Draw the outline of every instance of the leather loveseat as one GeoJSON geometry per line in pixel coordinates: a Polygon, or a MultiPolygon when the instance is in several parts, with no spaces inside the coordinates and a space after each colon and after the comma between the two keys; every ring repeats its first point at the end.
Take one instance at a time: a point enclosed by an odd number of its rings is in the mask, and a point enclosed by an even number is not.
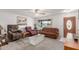
{"type": "Polygon", "coordinates": [[[59,30],[56,28],[43,28],[41,32],[40,30],[40,33],[45,35],[45,36],[50,38],[57,39],[59,35],[59,30]]]}

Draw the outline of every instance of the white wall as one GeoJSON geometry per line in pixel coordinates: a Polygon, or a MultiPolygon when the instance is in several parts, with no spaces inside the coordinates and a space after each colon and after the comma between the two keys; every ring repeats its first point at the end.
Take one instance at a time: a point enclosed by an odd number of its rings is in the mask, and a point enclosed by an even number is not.
{"type": "Polygon", "coordinates": [[[34,19],[29,17],[27,19],[27,26],[31,26],[33,30],[34,28],[34,19]]]}
{"type": "Polygon", "coordinates": [[[76,16],[76,22],[77,26],[76,24],[76,29],[79,29],[79,24],[78,15],[78,11],[74,11],[76,12],[67,13],[59,14],[51,15],[53,16],[53,20],[52,27],[60,28],[59,29],[60,33],[60,37],[63,37],[63,33],[64,35],[63,30],[64,32],[63,27],[64,27],[63,24],[63,19],[66,15],[68,17],[72,16],[76,16]]]}
{"type": "Polygon", "coordinates": [[[17,15],[7,13],[1,12],[0,13],[0,24],[5,28],[6,28],[8,24],[16,24],[16,19],[17,15]]]}
{"type": "MultiPolygon", "coordinates": [[[[2,27],[6,29],[7,29],[7,25],[12,24],[17,24],[17,16],[20,16],[18,14],[6,12],[1,12],[0,10],[0,25],[4,26],[2,27]]],[[[32,26],[30,27],[34,28],[34,19],[31,18],[27,16],[26,15],[27,19],[27,26],[32,26]]],[[[22,14],[21,16],[23,16],[22,14]]]]}

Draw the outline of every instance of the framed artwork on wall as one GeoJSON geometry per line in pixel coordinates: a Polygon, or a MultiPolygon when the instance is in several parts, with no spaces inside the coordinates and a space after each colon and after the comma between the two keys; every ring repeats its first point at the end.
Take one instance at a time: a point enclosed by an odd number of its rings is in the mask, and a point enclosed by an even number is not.
{"type": "Polygon", "coordinates": [[[26,25],[27,23],[27,18],[23,16],[17,16],[17,24],[20,25],[26,25]]]}

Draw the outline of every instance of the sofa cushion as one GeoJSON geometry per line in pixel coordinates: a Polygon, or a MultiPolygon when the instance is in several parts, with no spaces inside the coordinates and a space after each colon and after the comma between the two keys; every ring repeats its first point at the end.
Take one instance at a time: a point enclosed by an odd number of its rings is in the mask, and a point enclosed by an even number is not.
{"type": "Polygon", "coordinates": [[[32,31],[28,31],[33,35],[38,34],[36,33],[38,32],[34,31],[30,30],[32,31]]]}
{"type": "Polygon", "coordinates": [[[53,33],[49,32],[44,32],[43,30],[42,34],[46,34],[55,35],[57,33],[55,33],[51,32],[53,33]]]}

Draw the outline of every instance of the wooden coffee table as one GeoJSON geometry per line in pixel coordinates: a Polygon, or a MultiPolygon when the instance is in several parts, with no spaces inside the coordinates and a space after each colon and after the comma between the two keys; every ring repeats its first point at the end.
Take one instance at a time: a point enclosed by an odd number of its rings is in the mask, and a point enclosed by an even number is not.
{"type": "Polygon", "coordinates": [[[64,43],[64,50],[79,50],[79,40],[78,42],[74,41],[75,40],[69,41],[65,40],[64,43]]]}

